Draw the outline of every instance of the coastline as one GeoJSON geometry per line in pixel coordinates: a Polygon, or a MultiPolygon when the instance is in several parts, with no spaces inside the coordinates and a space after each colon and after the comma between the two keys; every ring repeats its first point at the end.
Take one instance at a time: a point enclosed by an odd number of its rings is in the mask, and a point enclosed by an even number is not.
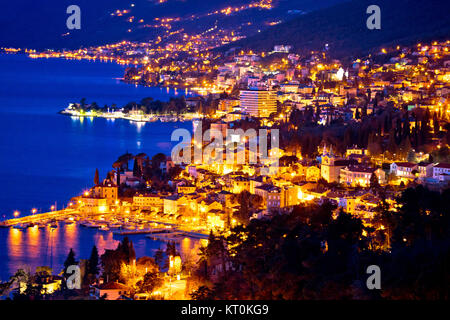
{"type": "Polygon", "coordinates": [[[71,117],[88,118],[120,119],[127,120],[134,122],[154,122],[158,121],[163,122],[184,122],[189,121],[198,120],[203,118],[203,116],[196,113],[194,114],[170,115],[127,115],[120,112],[92,112],[90,111],[85,113],[69,110],[67,108],[57,112],[59,114],[71,117]]]}

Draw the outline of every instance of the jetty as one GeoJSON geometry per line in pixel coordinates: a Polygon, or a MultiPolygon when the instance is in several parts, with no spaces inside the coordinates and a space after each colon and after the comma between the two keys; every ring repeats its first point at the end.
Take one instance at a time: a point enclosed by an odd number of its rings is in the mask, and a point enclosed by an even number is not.
{"type": "Polygon", "coordinates": [[[148,228],[144,229],[132,230],[114,231],[113,234],[118,235],[129,235],[146,234],[165,233],[173,232],[175,230],[172,230],[164,228],[148,228]]]}
{"type": "Polygon", "coordinates": [[[43,213],[30,215],[18,218],[9,219],[4,221],[0,221],[0,227],[9,227],[20,224],[31,223],[35,223],[44,220],[51,220],[55,219],[64,218],[72,214],[76,214],[76,210],[70,209],[64,209],[62,210],[54,211],[43,213]]]}

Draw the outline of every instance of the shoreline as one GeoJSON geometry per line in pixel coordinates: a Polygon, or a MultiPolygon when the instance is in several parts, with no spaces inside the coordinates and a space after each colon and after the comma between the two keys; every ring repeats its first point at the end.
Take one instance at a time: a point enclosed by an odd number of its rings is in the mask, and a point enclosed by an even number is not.
{"type": "Polygon", "coordinates": [[[65,109],[58,112],[57,113],[65,116],[83,118],[97,118],[110,119],[114,120],[117,119],[128,120],[134,122],[154,122],[158,121],[163,122],[182,122],[198,120],[203,119],[201,118],[205,117],[197,114],[179,115],[157,115],[159,116],[151,115],[143,115],[135,116],[137,115],[128,116],[123,114],[101,113],[81,113],[65,109]]]}

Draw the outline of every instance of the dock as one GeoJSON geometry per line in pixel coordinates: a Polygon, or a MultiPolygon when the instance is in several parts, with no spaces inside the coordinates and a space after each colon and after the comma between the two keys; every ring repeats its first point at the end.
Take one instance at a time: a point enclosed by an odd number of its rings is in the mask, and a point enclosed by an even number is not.
{"type": "Polygon", "coordinates": [[[20,224],[30,223],[34,223],[38,222],[42,220],[49,220],[63,218],[76,213],[76,210],[70,209],[65,209],[61,210],[55,211],[25,216],[23,217],[10,219],[0,222],[0,227],[9,227],[20,224]]]}
{"type": "Polygon", "coordinates": [[[175,231],[173,230],[162,228],[146,228],[148,229],[133,230],[113,231],[113,234],[118,235],[131,235],[146,234],[163,233],[167,233],[175,231]]]}

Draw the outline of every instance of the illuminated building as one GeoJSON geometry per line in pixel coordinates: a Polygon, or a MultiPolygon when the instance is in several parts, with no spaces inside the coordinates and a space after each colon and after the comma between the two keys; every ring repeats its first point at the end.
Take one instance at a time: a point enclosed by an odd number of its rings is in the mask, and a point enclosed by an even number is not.
{"type": "Polygon", "coordinates": [[[277,111],[277,103],[276,94],[274,91],[266,90],[242,90],[240,93],[240,103],[243,111],[252,116],[256,117],[260,117],[264,118],[277,111]]]}

